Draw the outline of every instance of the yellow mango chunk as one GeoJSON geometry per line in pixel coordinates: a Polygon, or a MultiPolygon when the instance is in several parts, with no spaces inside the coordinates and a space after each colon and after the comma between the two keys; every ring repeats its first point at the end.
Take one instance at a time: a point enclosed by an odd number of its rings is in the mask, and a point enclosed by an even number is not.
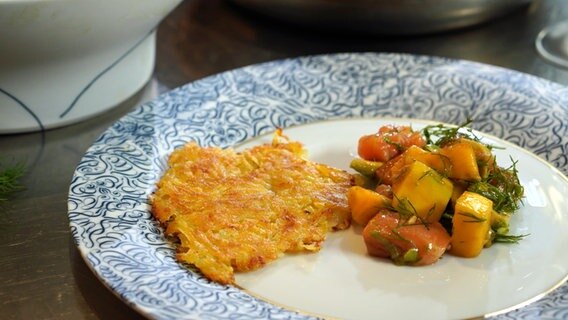
{"type": "Polygon", "coordinates": [[[394,208],[400,211],[406,211],[416,215],[424,221],[433,222],[438,221],[445,209],[452,194],[453,186],[452,182],[438,173],[438,172],[419,161],[415,161],[405,167],[400,175],[395,180],[392,185],[394,196],[392,203],[394,208]]]}
{"type": "Polygon", "coordinates": [[[360,225],[364,226],[382,209],[390,207],[391,203],[390,199],[374,191],[358,186],[353,186],[348,191],[347,196],[348,204],[351,210],[353,220],[360,225]]]}
{"type": "Polygon", "coordinates": [[[456,142],[444,147],[440,151],[440,153],[448,158],[451,163],[451,168],[449,176],[450,178],[470,181],[480,181],[481,179],[479,172],[475,150],[471,144],[463,141],[458,141],[456,142]]]}
{"type": "Polygon", "coordinates": [[[417,146],[413,145],[410,146],[410,147],[405,150],[402,154],[406,162],[410,163],[418,157],[420,156],[428,153],[429,152],[417,146]]]}
{"type": "Polygon", "coordinates": [[[468,183],[461,181],[454,181],[453,183],[454,187],[452,193],[451,200],[450,198],[450,203],[454,208],[456,204],[458,199],[467,189],[469,185],[468,183]]]}
{"type": "Polygon", "coordinates": [[[428,151],[414,145],[406,150],[402,155],[404,158],[406,164],[410,164],[414,161],[419,161],[423,163],[445,176],[448,176],[451,172],[451,163],[449,159],[445,156],[441,154],[428,151]]]}
{"type": "Polygon", "coordinates": [[[470,144],[475,154],[479,171],[480,176],[483,178],[487,177],[489,173],[493,170],[496,165],[495,158],[490,149],[485,145],[479,142],[464,138],[460,138],[459,141],[465,143],[470,144]]]}
{"type": "Polygon", "coordinates": [[[452,234],[450,242],[451,246],[450,253],[462,257],[474,257],[478,256],[489,238],[489,234],[493,207],[493,202],[485,197],[473,192],[465,191],[458,199],[456,203],[452,224],[452,234]]]}

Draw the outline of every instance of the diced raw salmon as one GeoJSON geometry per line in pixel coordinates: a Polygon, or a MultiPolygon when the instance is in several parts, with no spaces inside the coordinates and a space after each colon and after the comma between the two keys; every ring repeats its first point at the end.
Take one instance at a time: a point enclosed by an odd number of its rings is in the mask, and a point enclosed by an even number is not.
{"type": "Polygon", "coordinates": [[[383,210],[370,220],[363,231],[363,236],[369,255],[392,259],[396,264],[417,265],[426,265],[431,264],[439,260],[449,246],[450,240],[449,234],[439,222],[435,222],[426,224],[415,218],[408,220],[403,220],[398,213],[386,210],[383,210]]]}

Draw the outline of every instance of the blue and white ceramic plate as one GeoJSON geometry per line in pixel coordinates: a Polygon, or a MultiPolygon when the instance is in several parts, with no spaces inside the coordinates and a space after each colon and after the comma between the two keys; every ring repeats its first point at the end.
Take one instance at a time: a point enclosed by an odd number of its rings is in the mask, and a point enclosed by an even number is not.
{"type": "Polygon", "coordinates": [[[100,279],[127,303],[146,316],[157,319],[296,319],[329,318],[371,319],[408,318],[434,319],[488,316],[500,319],[568,318],[568,256],[563,252],[568,246],[568,201],[568,88],[521,73],[482,64],[423,56],[367,53],[312,56],[251,66],[202,79],[165,94],[133,111],[104,132],[86,153],[76,170],[70,187],[68,206],[72,234],[84,258],[100,279]],[[165,169],[167,157],[173,149],[193,139],[203,146],[243,148],[263,141],[279,126],[293,139],[304,142],[313,160],[347,168],[359,136],[373,131],[383,124],[406,124],[418,128],[433,122],[459,124],[469,117],[475,120],[473,126],[485,140],[505,148],[499,150],[498,159],[504,166],[515,158],[527,195],[524,206],[512,221],[513,233],[531,234],[518,245],[495,245],[474,259],[446,257],[432,266],[417,268],[395,266],[390,263],[369,257],[355,228],[331,234],[319,253],[287,256],[258,271],[237,275],[237,287],[211,283],[192,268],[175,262],[173,245],[165,239],[161,228],[149,212],[148,198],[165,169]]]}

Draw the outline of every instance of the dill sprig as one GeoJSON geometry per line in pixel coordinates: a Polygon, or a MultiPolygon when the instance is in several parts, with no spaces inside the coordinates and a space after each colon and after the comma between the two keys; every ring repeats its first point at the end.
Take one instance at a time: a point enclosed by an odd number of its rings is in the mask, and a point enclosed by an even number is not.
{"type": "Polygon", "coordinates": [[[399,227],[415,225],[422,225],[429,229],[429,224],[427,220],[434,212],[435,206],[429,209],[426,215],[426,218],[421,217],[412,203],[406,198],[398,198],[396,194],[392,195],[397,199],[398,203],[397,208],[391,205],[387,207],[389,210],[397,212],[400,216],[402,218],[399,227]]]}
{"type": "Polygon", "coordinates": [[[23,187],[20,183],[20,178],[24,175],[25,171],[25,167],[23,163],[19,163],[17,164],[8,166],[0,165],[0,203],[7,201],[10,196],[15,192],[19,191],[23,189],[23,187]]]}
{"type": "Polygon", "coordinates": [[[389,253],[390,257],[396,262],[401,254],[401,250],[390,241],[382,235],[381,234],[381,233],[377,231],[373,231],[372,233],[371,231],[371,236],[378,240],[385,248],[389,253]]]}
{"type": "Polygon", "coordinates": [[[468,118],[465,122],[457,126],[450,127],[443,124],[431,125],[427,126],[422,129],[422,133],[426,139],[426,145],[436,146],[440,147],[454,140],[461,138],[467,138],[475,141],[479,141],[480,139],[474,135],[471,128],[469,127],[473,121],[472,119],[468,118]],[[466,129],[466,133],[463,132],[464,127],[466,129]]]}
{"type": "Polygon", "coordinates": [[[503,234],[496,233],[494,239],[493,238],[493,243],[513,243],[515,244],[530,234],[519,235],[515,235],[503,234]]]}
{"type": "Polygon", "coordinates": [[[475,192],[493,201],[493,209],[500,213],[507,214],[511,214],[520,208],[524,194],[524,189],[519,180],[517,168],[516,169],[517,162],[511,159],[512,164],[509,168],[504,168],[496,166],[494,170],[490,172],[488,176],[484,179],[471,185],[468,189],[470,191],[475,192]]]}
{"type": "Polygon", "coordinates": [[[461,215],[471,219],[469,220],[465,220],[462,222],[467,223],[480,223],[486,221],[487,219],[479,217],[477,215],[470,213],[465,212],[461,212],[457,214],[460,215],[461,215]]]}
{"type": "Polygon", "coordinates": [[[407,219],[410,218],[414,216],[418,217],[417,212],[415,208],[411,202],[406,198],[400,198],[395,194],[393,194],[393,197],[397,199],[398,203],[398,207],[390,206],[389,208],[390,210],[398,212],[401,216],[407,219]]]}
{"type": "Polygon", "coordinates": [[[388,144],[394,146],[397,151],[401,153],[404,152],[405,148],[399,143],[395,142],[390,139],[390,137],[384,137],[383,140],[388,144]]]}

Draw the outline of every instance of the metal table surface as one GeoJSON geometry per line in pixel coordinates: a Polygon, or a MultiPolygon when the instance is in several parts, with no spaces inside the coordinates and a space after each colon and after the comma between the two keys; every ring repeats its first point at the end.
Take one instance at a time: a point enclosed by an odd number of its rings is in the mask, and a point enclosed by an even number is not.
{"type": "Polygon", "coordinates": [[[28,171],[21,181],[25,188],[0,207],[0,319],[134,319],[142,317],[115,296],[93,274],[82,259],[71,238],[67,215],[67,197],[69,184],[76,166],[89,146],[105,129],[135,106],[154,97],[159,93],[210,75],[243,66],[277,59],[323,53],[346,52],[398,52],[439,56],[475,61],[520,71],[563,84],[568,86],[568,71],[545,62],[535,51],[534,40],[542,28],[568,18],[568,0],[538,0],[502,18],[469,28],[427,35],[395,37],[371,35],[340,34],[280,24],[255,15],[220,0],[186,0],[160,24],[158,30],[156,67],[151,81],[138,93],[103,115],[70,126],[37,133],[6,135],[0,135],[0,158],[6,161],[25,161],[28,171]]]}

